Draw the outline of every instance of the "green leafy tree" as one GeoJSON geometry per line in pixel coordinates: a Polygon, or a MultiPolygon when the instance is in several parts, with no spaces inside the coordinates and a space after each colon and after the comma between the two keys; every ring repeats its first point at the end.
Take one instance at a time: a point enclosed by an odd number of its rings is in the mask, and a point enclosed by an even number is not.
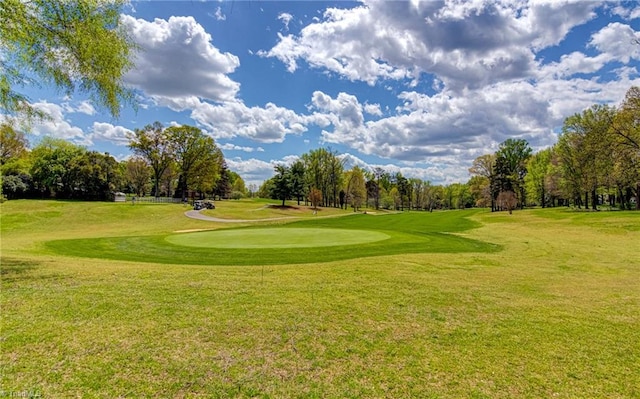
{"type": "Polygon", "coordinates": [[[230,171],[231,181],[231,188],[232,192],[231,197],[234,199],[239,199],[245,197],[247,194],[247,189],[244,181],[240,175],[236,172],[230,171]]]}
{"type": "MultiPolygon", "coordinates": [[[[375,187],[375,208],[379,210],[380,200],[380,191],[383,187],[382,183],[383,185],[384,180],[388,181],[388,175],[383,168],[377,167],[373,171],[376,184],[375,187]]],[[[384,189],[388,191],[389,187],[384,186],[384,189]]]]}
{"type": "Polygon", "coordinates": [[[290,168],[281,164],[279,164],[274,167],[276,173],[272,180],[273,184],[271,188],[271,198],[282,200],[282,206],[285,206],[285,201],[290,197],[292,192],[291,185],[291,173],[290,168]]]}
{"type": "Polygon", "coordinates": [[[52,194],[59,198],[70,198],[73,191],[73,176],[70,172],[69,165],[86,150],[81,147],[77,146],[65,140],[46,137],[32,150],[31,156],[33,160],[30,172],[36,189],[41,192],[42,196],[48,197],[52,194]]]}
{"type": "Polygon", "coordinates": [[[133,157],[126,161],[125,168],[125,178],[128,184],[133,190],[137,196],[143,196],[148,186],[151,179],[151,170],[146,160],[139,157],[133,157]]]}
{"type": "Polygon", "coordinates": [[[549,187],[551,172],[552,148],[547,148],[531,156],[527,163],[527,169],[528,173],[525,177],[525,183],[527,192],[530,198],[534,198],[540,206],[544,208],[547,203],[547,199],[550,191],[549,187]]]}
{"type": "Polygon", "coordinates": [[[475,158],[470,169],[469,167],[469,173],[473,176],[477,176],[481,179],[476,179],[473,186],[476,193],[481,197],[476,200],[476,206],[491,206],[491,210],[495,210],[495,199],[490,188],[496,186],[494,171],[495,172],[496,154],[486,154],[475,158]]]}
{"type": "Polygon", "coordinates": [[[397,187],[393,186],[389,192],[388,197],[392,202],[393,209],[395,210],[399,210],[402,204],[402,197],[397,187]]]}
{"type": "Polygon", "coordinates": [[[0,106],[7,114],[28,119],[43,115],[31,106],[27,97],[17,91],[16,87],[24,86],[34,76],[42,83],[55,85],[70,94],[77,90],[88,93],[97,104],[105,107],[113,116],[118,116],[122,102],[132,102],[133,94],[122,82],[122,77],[132,66],[131,58],[136,46],[120,24],[120,16],[125,0],[70,0],[66,1],[52,0],[0,0],[0,79],[0,106]]]}
{"type": "Polygon", "coordinates": [[[356,213],[365,202],[367,194],[365,179],[363,170],[356,165],[351,171],[347,172],[345,177],[346,183],[346,192],[347,200],[351,205],[356,213]]]}
{"type": "Polygon", "coordinates": [[[6,176],[4,175],[0,177],[1,182],[2,194],[4,196],[8,199],[18,198],[20,195],[28,190],[28,185],[20,176],[16,175],[10,175],[6,176]]]}
{"type": "Polygon", "coordinates": [[[291,186],[292,196],[297,199],[297,204],[300,205],[301,199],[305,197],[306,190],[305,179],[305,166],[303,161],[299,159],[292,164],[290,168],[291,178],[291,186]]]}
{"type": "Polygon", "coordinates": [[[32,179],[30,173],[31,164],[30,163],[31,158],[28,149],[28,142],[23,132],[17,131],[10,125],[6,123],[0,125],[0,177],[2,180],[2,193],[9,199],[19,198],[27,195],[32,188],[32,179]]]}
{"type": "Polygon", "coordinates": [[[271,178],[266,180],[262,183],[258,189],[256,194],[258,198],[270,198],[272,190],[273,190],[273,178],[271,178]]]}
{"type": "Polygon", "coordinates": [[[631,195],[626,195],[623,191],[635,191],[636,203],[636,209],[640,211],[640,88],[635,86],[629,89],[621,106],[614,118],[612,125],[612,130],[614,137],[615,152],[616,156],[614,160],[614,178],[619,194],[618,196],[622,207],[629,207],[628,199],[631,195]]]}
{"type": "Polygon", "coordinates": [[[490,180],[484,176],[474,175],[469,180],[467,184],[473,205],[477,207],[488,207],[491,205],[490,180]]]}
{"type": "Polygon", "coordinates": [[[148,162],[153,171],[154,186],[153,193],[157,198],[160,194],[160,181],[162,176],[165,171],[174,160],[173,151],[170,136],[159,122],[154,123],[146,126],[142,129],[136,129],[130,138],[129,147],[135,154],[140,156],[148,162]]]}
{"type": "Polygon", "coordinates": [[[374,209],[379,209],[379,202],[380,190],[378,185],[373,176],[369,176],[365,184],[367,193],[367,203],[370,204],[370,200],[372,200],[374,209]]]}
{"type": "Polygon", "coordinates": [[[31,174],[35,188],[39,190],[43,196],[47,197],[53,194],[58,198],[92,200],[106,200],[111,198],[112,193],[123,185],[123,179],[118,162],[107,153],[102,153],[95,151],[88,151],[84,148],[64,140],[45,137],[31,152],[32,161],[31,174]]]}
{"type": "Polygon", "coordinates": [[[107,153],[104,154],[96,151],[88,151],[84,150],[70,161],[67,167],[72,192],[68,194],[69,198],[73,198],[87,200],[111,200],[112,194],[118,188],[122,185],[123,179],[117,161],[107,153]]]}
{"type": "Polygon", "coordinates": [[[325,148],[320,148],[309,152],[301,156],[305,169],[305,182],[308,191],[313,187],[320,190],[323,194],[323,206],[338,206],[338,196],[342,183],[342,177],[344,166],[344,162],[338,157],[337,153],[325,148]]]}
{"type": "MultiPolygon", "coordinates": [[[[203,170],[211,173],[206,180],[213,183],[213,193],[220,198],[229,198],[231,194],[231,177],[230,172],[221,152],[214,158],[210,158],[209,161],[210,168],[205,167],[203,170]],[[213,169],[217,167],[217,172],[213,169]]],[[[202,192],[207,192],[203,188],[202,192]]]]}
{"type": "Polygon", "coordinates": [[[520,207],[524,207],[526,200],[526,194],[524,182],[524,178],[527,174],[526,163],[532,152],[527,141],[523,139],[516,139],[510,138],[501,143],[496,154],[496,161],[494,167],[494,173],[492,189],[493,198],[497,198],[500,192],[513,192],[518,200],[520,207]]]}
{"type": "Polygon", "coordinates": [[[401,210],[404,210],[405,203],[407,203],[411,193],[410,189],[410,185],[408,179],[403,176],[401,172],[397,172],[393,177],[394,179],[399,198],[399,206],[401,210]]]}
{"type": "Polygon", "coordinates": [[[217,158],[219,154],[219,150],[213,139],[202,132],[199,128],[186,125],[180,126],[173,126],[166,129],[166,133],[172,150],[173,157],[180,171],[179,188],[182,198],[187,198],[189,191],[189,187],[197,183],[201,175],[205,174],[207,168],[212,168],[217,169],[215,163],[207,162],[213,158],[217,158]]]}
{"type": "Polygon", "coordinates": [[[590,196],[592,209],[596,210],[598,205],[597,196],[597,191],[600,186],[606,184],[613,169],[613,161],[612,154],[614,150],[610,129],[615,112],[612,108],[601,105],[595,105],[590,108],[565,119],[561,136],[559,140],[559,148],[561,152],[565,172],[572,186],[571,190],[579,196],[581,191],[585,195],[584,205],[589,207],[589,198],[590,196]]]}
{"type": "Polygon", "coordinates": [[[28,141],[24,133],[15,130],[14,127],[6,123],[2,123],[0,126],[0,166],[4,165],[11,160],[23,157],[26,154],[28,146],[28,141]]]}
{"type": "Polygon", "coordinates": [[[174,194],[174,188],[178,186],[179,173],[179,169],[176,162],[173,160],[171,160],[161,176],[158,189],[159,193],[158,195],[171,196],[174,194]]]}

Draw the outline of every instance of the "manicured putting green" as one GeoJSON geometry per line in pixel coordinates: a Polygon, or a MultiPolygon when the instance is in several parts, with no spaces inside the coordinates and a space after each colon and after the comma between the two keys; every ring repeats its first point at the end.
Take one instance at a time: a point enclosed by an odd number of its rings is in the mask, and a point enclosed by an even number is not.
{"type": "Polygon", "coordinates": [[[222,230],[177,234],[164,238],[171,244],[190,247],[209,248],[233,248],[237,249],[244,248],[295,248],[318,247],[351,245],[375,242],[390,239],[389,235],[378,231],[326,228],[261,228],[257,229],[242,229],[222,230]]]}

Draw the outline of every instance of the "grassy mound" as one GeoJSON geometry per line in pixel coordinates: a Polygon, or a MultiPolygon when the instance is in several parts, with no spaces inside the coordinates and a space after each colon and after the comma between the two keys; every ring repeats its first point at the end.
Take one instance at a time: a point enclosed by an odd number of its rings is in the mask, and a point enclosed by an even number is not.
{"type": "Polygon", "coordinates": [[[70,256],[170,264],[217,265],[257,265],[303,263],[312,263],[397,254],[438,252],[442,253],[487,252],[498,250],[500,246],[456,235],[450,233],[465,231],[479,224],[468,219],[475,211],[465,212],[417,213],[394,214],[377,216],[367,215],[354,215],[338,218],[316,218],[280,225],[277,230],[271,232],[272,227],[245,227],[208,232],[190,233],[186,235],[161,235],[122,237],[108,237],[50,241],[45,244],[47,248],[57,254],[70,256]],[[327,232],[319,235],[314,245],[306,236],[301,235],[301,231],[327,232]],[[223,245],[215,245],[208,239],[218,234],[228,238],[223,245]],[[261,237],[260,242],[252,244],[250,237],[261,237]]]}

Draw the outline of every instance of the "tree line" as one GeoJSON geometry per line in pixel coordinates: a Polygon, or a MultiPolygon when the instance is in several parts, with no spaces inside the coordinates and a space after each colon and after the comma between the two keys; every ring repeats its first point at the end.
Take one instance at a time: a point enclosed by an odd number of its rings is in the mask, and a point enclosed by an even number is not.
{"type": "Polygon", "coordinates": [[[640,88],[631,86],[619,107],[597,104],[565,119],[556,145],[533,154],[527,142],[521,139],[509,139],[502,143],[496,153],[484,155],[475,159],[470,170],[474,190],[482,194],[478,205],[489,206],[494,210],[512,209],[529,205],[548,206],[567,205],[595,210],[604,204],[621,209],[640,209],[640,88]]]}
{"type": "Polygon", "coordinates": [[[2,176],[2,193],[5,198],[49,198],[91,200],[110,200],[116,191],[138,195],[171,196],[179,198],[214,196],[225,198],[244,196],[246,191],[244,182],[238,174],[228,169],[222,153],[212,138],[206,135],[198,128],[185,125],[165,128],[157,122],[140,129],[136,129],[130,138],[129,146],[135,156],[119,163],[111,154],[92,151],[64,140],[46,137],[31,149],[25,134],[9,124],[0,124],[0,172],[2,176]]]}
{"type": "Polygon", "coordinates": [[[289,166],[281,164],[275,166],[275,175],[264,182],[258,191],[258,196],[281,200],[283,205],[287,199],[305,200],[315,206],[352,207],[355,211],[364,205],[377,209],[455,209],[473,207],[490,207],[492,211],[505,210],[510,211],[527,206],[558,206],[563,205],[595,209],[604,204],[621,209],[640,209],[640,87],[631,87],[619,108],[598,104],[565,119],[558,141],[555,145],[535,153],[525,139],[510,138],[500,144],[497,152],[477,157],[469,169],[471,177],[467,182],[447,185],[434,185],[429,181],[405,177],[399,172],[391,173],[379,167],[365,170],[357,166],[347,171],[338,153],[324,148],[311,151],[289,166]]]}
{"type": "Polygon", "coordinates": [[[454,184],[446,186],[435,185],[417,178],[407,178],[400,172],[391,172],[379,167],[369,170],[356,166],[349,170],[345,170],[344,158],[330,148],[320,148],[304,154],[291,165],[279,164],[274,167],[275,176],[263,182],[257,193],[258,197],[278,199],[285,205],[285,200],[296,200],[299,205],[302,201],[314,207],[337,207],[344,208],[351,207],[355,212],[365,206],[377,209],[417,209],[432,210],[438,208],[463,208],[473,206],[473,195],[465,184],[454,184]]]}

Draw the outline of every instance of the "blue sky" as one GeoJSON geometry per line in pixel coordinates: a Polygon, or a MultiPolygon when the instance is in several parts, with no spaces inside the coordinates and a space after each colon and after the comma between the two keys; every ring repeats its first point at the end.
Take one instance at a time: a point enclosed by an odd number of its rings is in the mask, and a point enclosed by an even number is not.
{"type": "Polygon", "coordinates": [[[509,137],[526,139],[536,151],[555,143],[563,119],[595,103],[618,104],[631,86],[639,86],[640,32],[640,7],[637,2],[557,1],[366,1],[362,2],[276,1],[191,1],[133,1],[123,10],[122,23],[143,50],[136,57],[136,65],[123,80],[136,90],[139,104],[137,111],[125,108],[116,120],[79,93],[69,96],[46,87],[23,89],[35,106],[50,112],[52,120],[32,126],[32,142],[45,135],[57,136],[124,159],[129,156],[126,136],[133,130],[159,120],[163,125],[186,124],[198,126],[213,137],[223,150],[229,166],[252,185],[272,176],[274,163],[288,163],[312,149],[328,146],[346,158],[347,166],[380,167],[439,184],[467,181],[468,169],[475,157],[495,151],[500,143],[509,137]]]}

